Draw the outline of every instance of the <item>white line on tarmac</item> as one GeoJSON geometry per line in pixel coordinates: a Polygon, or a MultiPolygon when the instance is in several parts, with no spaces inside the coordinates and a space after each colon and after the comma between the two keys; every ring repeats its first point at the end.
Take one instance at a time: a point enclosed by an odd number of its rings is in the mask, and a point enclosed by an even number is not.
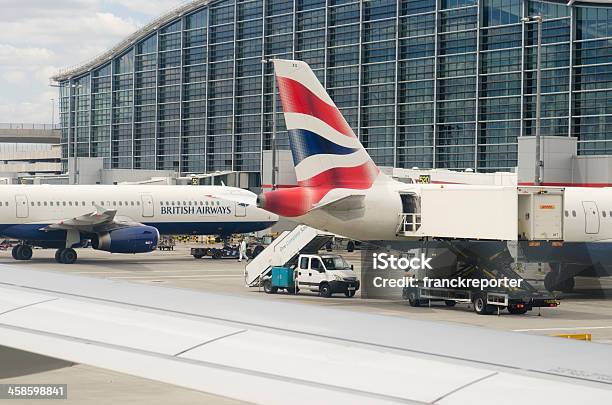
{"type": "Polygon", "coordinates": [[[513,330],[511,331],[518,332],[539,331],[551,331],[576,330],[597,329],[612,329],[612,326],[587,326],[583,327],[571,327],[551,328],[529,329],[519,329],[513,330]]]}
{"type": "Polygon", "coordinates": [[[154,275],[158,277],[148,276],[129,276],[107,277],[110,279],[152,279],[158,278],[162,279],[177,278],[175,279],[184,278],[188,278],[192,279],[196,278],[200,279],[201,278],[222,278],[239,277],[243,278],[245,275],[174,275],[164,276],[154,275]]]}
{"type": "Polygon", "coordinates": [[[144,274],[155,273],[157,274],[162,273],[193,273],[198,274],[221,273],[227,273],[229,270],[145,270],[147,271],[139,270],[111,271],[110,270],[108,271],[85,271],[75,272],[72,274],[123,274],[146,273],[144,274]]]}

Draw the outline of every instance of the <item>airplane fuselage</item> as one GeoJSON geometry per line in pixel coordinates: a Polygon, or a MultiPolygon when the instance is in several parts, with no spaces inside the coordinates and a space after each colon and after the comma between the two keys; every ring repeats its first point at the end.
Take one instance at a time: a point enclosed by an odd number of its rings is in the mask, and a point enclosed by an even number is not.
{"type": "Polygon", "coordinates": [[[81,186],[55,185],[9,185],[0,187],[0,235],[47,247],[61,246],[65,236],[65,231],[43,231],[46,226],[93,212],[99,207],[109,210],[117,210],[115,219],[154,227],[162,234],[213,234],[229,235],[233,233],[245,233],[266,229],[276,221],[277,217],[252,205],[241,204],[224,198],[234,198],[244,193],[247,197],[253,194],[247,191],[228,187],[206,186],[183,186],[85,185],[81,186]]]}

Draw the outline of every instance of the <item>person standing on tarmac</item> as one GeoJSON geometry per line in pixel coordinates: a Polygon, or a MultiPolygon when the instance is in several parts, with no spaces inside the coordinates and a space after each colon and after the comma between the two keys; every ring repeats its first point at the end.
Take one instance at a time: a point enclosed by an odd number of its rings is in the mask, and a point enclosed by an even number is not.
{"type": "Polygon", "coordinates": [[[248,263],[249,259],[246,253],[247,247],[247,245],[246,238],[243,238],[239,246],[239,257],[238,261],[241,262],[244,257],[248,263]]]}

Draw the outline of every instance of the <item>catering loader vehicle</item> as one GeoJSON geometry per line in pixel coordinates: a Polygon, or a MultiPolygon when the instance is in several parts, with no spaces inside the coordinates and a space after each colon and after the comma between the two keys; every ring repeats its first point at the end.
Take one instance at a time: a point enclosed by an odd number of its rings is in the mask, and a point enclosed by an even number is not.
{"type": "Polygon", "coordinates": [[[329,298],[335,293],[343,293],[347,297],[353,297],[361,285],[352,267],[340,255],[324,255],[302,254],[298,256],[297,265],[290,267],[273,267],[270,276],[265,276],[262,280],[264,291],[270,294],[276,293],[279,289],[283,289],[290,294],[296,294],[301,290],[309,290],[313,292],[317,292],[323,297],[329,298]]]}
{"type": "Polygon", "coordinates": [[[285,231],[245,267],[245,283],[247,287],[263,287],[266,293],[276,293],[280,288],[293,294],[301,290],[308,290],[317,292],[324,297],[329,297],[335,293],[343,293],[348,297],[353,297],[360,287],[360,283],[353,269],[341,256],[332,254],[319,255],[318,251],[329,241],[333,238],[333,234],[325,233],[304,225],[300,225],[291,231],[285,231]]]}

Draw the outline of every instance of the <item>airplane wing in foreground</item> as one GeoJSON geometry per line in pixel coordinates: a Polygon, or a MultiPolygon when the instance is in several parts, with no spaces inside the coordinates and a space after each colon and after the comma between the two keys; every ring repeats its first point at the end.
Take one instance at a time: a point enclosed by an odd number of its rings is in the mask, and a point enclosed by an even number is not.
{"type": "Polygon", "coordinates": [[[171,288],[121,282],[0,265],[0,345],[112,370],[250,402],[268,404],[318,404],[358,403],[459,404],[512,404],[523,403],[572,404],[586,402],[596,404],[612,403],[612,346],[457,325],[359,313],[319,306],[238,297],[171,288]]]}

